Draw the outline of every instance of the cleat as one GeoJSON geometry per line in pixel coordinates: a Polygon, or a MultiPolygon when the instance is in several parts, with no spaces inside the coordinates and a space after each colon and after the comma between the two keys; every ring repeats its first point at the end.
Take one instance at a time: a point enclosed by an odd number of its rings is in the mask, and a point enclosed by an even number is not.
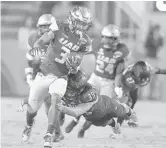
{"type": "Polygon", "coordinates": [[[27,126],[29,125],[25,126],[25,128],[22,134],[22,142],[27,142],[29,140],[32,129],[32,126],[27,126]]]}
{"type": "Polygon", "coordinates": [[[78,133],[77,137],[80,138],[84,138],[85,131],[81,130],[78,132],[78,133]]]}
{"type": "Polygon", "coordinates": [[[58,142],[64,139],[64,135],[61,133],[56,133],[58,134],[54,134],[53,138],[53,142],[58,142]]]}
{"type": "Polygon", "coordinates": [[[79,122],[77,122],[73,120],[72,120],[69,125],[65,128],[65,132],[68,133],[70,133],[77,124],[79,122]]]}
{"type": "Polygon", "coordinates": [[[48,133],[44,136],[44,148],[52,148],[53,144],[52,146],[52,134],[48,133]]]}
{"type": "Polygon", "coordinates": [[[112,139],[116,139],[117,138],[117,134],[113,133],[112,134],[111,133],[109,137],[112,139]]]}
{"type": "Polygon", "coordinates": [[[115,126],[112,126],[113,133],[116,134],[120,134],[121,133],[120,124],[121,123],[119,123],[115,120],[113,119],[115,123],[115,126]]]}
{"type": "Polygon", "coordinates": [[[137,127],[138,125],[138,119],[135,112],[132,110],[131,113],[130,117],[129,115],[128,123],[129,127],[137,127]]]}

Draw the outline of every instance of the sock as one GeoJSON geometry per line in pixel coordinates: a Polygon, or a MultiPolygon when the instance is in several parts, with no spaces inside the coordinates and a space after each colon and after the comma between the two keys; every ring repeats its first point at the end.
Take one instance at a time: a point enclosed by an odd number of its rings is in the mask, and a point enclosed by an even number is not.
{"type": "Polygon", "coordinates": [[[55,127],[54,125],[49,124],[47,129],[47,133],[53,134],[55,127]]]}
{"type": "Polygon", "coordinates": [[[34,118],[37,114],[37,112],[33,113],[29,113],[28,110],[26,116],[27,120],[27,124],[28,126],[32,126],[34,121],[34,118]]]}

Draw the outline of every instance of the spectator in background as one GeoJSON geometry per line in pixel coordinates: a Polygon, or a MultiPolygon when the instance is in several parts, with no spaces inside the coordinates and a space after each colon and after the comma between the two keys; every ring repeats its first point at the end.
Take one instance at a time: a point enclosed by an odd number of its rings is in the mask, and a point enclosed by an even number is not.
{"type": "Polygon", "coordinates": [[[30,34],[34,31],[35,31],[34,26],[34,22],[32,18],[33,17],[27,17],[25,20],[25,25],[18,30],[18,43],[19,47],[22,51],[26,53],[27,52],[27,48],[28,38],[30,34]]]}
{"type": "MultiPolygon", "coordinates": [[[[159,25],[153,25],[155,26],[150,26],[148,34],[146,39],[145,44],[146,51],[147,61],[154,66],[157,66],[158,64],[158,54],[160,50],[163,46],[163,38],[160,33],[160,29],[161,29],[159,25]]],[[[156,90],[158,90],[156,86],[157,82],[157,76],[154,76],[152,79],[150,84],[149,85],[148,98],[151,99],[155,99],[158,94],[156,93],[160,93],[156,90]]]]}

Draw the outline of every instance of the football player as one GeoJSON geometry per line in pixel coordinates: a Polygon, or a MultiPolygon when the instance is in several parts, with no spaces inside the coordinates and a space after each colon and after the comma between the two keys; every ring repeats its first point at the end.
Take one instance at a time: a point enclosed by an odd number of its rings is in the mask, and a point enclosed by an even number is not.
{"type": "MultiPolygon", "coordinates": [[[[84,73],[80,71],[78,71],[78,73],[69,77],[68,85],[66,93],[62,99],[64,103],[59,104],[57,105],[58,109],[66,114],[67,114],[76,118],[79,120],[79,118],[82,114],[85,118],[86,122],[83,127],[79,133],[79,137],[83,137],[85,130],[89,128],[91,124],[98,126],[103,126],[110,125],[116,128],[116,124],[114,119],[113,121],[113,117],[124,117],[127,119],[131,119],[130,123],[137,125],[137,119],[133,110],[129,108],[126,104],[122,104],[118,101],[115,99],[110,98],[107,96],[103,95],[99,95],[98,91],[88,83],[87,82],[88,79],[84,73]]],[[[69,132],[73,129],[67,127],[65,132],[69,132]]],[[[73,121],[76,125],[78,122],[73,121]]]]}
{"type": "MultiPolygon", "coordinates": [[[[55,18],[50,14],[43,14],[43,15],[39,17],[38,21],[36,27],[37,25],[37,31],[31,34],[28,39],[28,48],[29,50],[33,49],[35,43],[44,33],[49,31],[49,28],[51,24],[55,21],[55,18]]],[[[41,55],[35,57],[31,56],[28,52],[26,55],[27,60],[28,62],[28,66],[30,67],[25,68],[26,80],[27,84],[30,85],[31,85],[31,84],[37,73],[38,71],[39,73],[39,66],[41,62],[42,59],[43,61],[44,56],[46,53],[46,52],[49,44],[50,43],[46,44],[42,47],[42,51],[41,55]]]]}
{"type": "MultiPolygon", "coordinates": [[[[137,61],[136,63],[127,67],[124,71],[119,80],[119,89],[121,89],[123,93],[123,97],[128,96],[130,96],[128,100],[127,104],[132,107],[133,109],[136,102],[137,102],[138,96],[138,89],[141,87],[143,87],[149,84],[150,81],[152,76],[155,74],[166,74],[166,69],[162,69],[155,67],[154,67],[147,63],[143,61],[137,61]],[[129,94],[130,92],[130,95],[129,94]]],[[[123,121],[123,119],[121,118],[119,118],[118,121],[121,125],[123,121]]]]}
{"type": "MultiPolygon", "coordinates": [[[[92,46],[94,52],[96,56],[96,67],[94,72],[91,77],[89,81],[89,83],[97,87],[98,90],[100,90],[100,94],[102,95],[106,95],[110,97],[115,97],[114,88],[115,86],[115,92],[119,91],[117,87],[116,86],[119,78],[124,69],[123,68],[124,63],[129,54],[129,51],[126,45],[122,43],[120,43],[120,32],[117,26],[110,24],[108,25],[106,25],[101,32],[102,37],[101,40],[102,41],[97,41],[96,45],[94,40],[94,46],[92,46]]],[[[117,97],[121,97],[119,92],[118,94],[119,96],[117,97]]]]}
{"type": "Polygon", "coordinates": [[[43,61],[40,66],[40,71],[36,76],[30,89],[29,100],[29,106],[27,112],[27,125],[23,133],[23,137],[28,137],[22,139],[28,139],[29,135],[27,135],[25,131],[27,130],[31,131],[31,130],[36,113],[39,109],[48,93],[51,95],[51,106],[49,110],[48,117],[48,126],[46,134],[44,138],[44,147],[52,147],[52,134],[55,128],[56,123],[56,128],[60,128],[58,117],[59,117],[59,110],[55,107],[58,102],[60,102],[66,91],[67,83],[67,75],[72,71],[67,68],[66,64],[66,60],[71,53],[78,53],[81,60],[82,55],[90,50],[91,50],[91,40],[86,33],[90,27],[92,22],[92,18],[90,13],[87,8],[79,7],[75,7],[69,14],[68,23],[59,23],[55,21],[50,27],[50,31],[46,33],[40,38],[36,41],[33,48],[29,53],[33,56],[39,53],[35,51],[41,51],[41,47],[46,44],[50,43],[48,48],[47,53],[43,61]]]}
{"type": "MultiPolygon", "coordinates": [[[[26,57],[28,61],[28,66],[30,67],[25,68],[26,80],[27,84],[30,86],[32,85],[33,81],[36,76],[37,72],[41,71],[40,70],[40,65],[42,61],[43,61],[49,45],[49,43],[44,45],[41,48],[42,52],[37,54],[36,56],[32,56],[29,52],[26,54],[26,57]]],[[[36,27],[37,25],[37,31],[31,34],[28,39],[28,48],[29,50],[33,49],[35,43],[45,32],[49,32],[50,29],[49,28],[51,24],[55,21],[56,21],[54,17],[50,14],[43,14],[43,15],[39,17],[38,21],[36,27]]],[[[44,102],[46,115],[48,115],[48,111],[50,107],[51,104],[50,99],[50,95],[48,95],[45,99],[45,101],[44,102]]],[[[21,105],[18,110],[19,111],[23,111],[23,106],[28,103],[28,99],[26,97],[21,103],[21,105]]],[[[57,135],[62,135],[58,138],[63,139],[63,135],[62,133],[57,135]]],[[[54,141],[57,141],[55,137],[54,136],[54,141]]],[[[29,132],[31,130],[26,130],[26,132],[29,132]]],[[[58,132],[56,132],[56,134],[62,132],[60,131],[58,132]]],[[[63,124],[63,122],[60,123],[63,124]]],[[[63,121],[62,119],[61,121],[63,121]]],[[[37,115],[37,112],[36,113],[37,115]]]]}

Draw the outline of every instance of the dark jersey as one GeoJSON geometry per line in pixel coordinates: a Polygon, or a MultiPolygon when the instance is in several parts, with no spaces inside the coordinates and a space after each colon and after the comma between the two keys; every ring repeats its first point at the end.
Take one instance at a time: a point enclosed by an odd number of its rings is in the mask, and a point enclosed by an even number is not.
{"type": "Polygon", "coordinates": [[[62,100],[64,101],[67,106],[75,106],[79,104],[85,103],[92,102],[97,100],[98,93],[96,89],[89,84],[87,83],[85,86],[78,89],[74,88],[68,84],[66,92],[62,100]]]}
{"type": "MultiPolygon", "coordinates": [[[[131,65],[127,67],[124,71],[122,75],[121,82],[121,86],[123,89],[124,93],[131,91],[141,86],[137,85],[134,79],[132,72],[133,65],[131,65]]],[[[155,68],[150,65],[147,63],[146,64],[147,66],[151,75],[155,74],[155,68]]],[[[146,86],[148,84],[147,82],[146,86]]]]}
{"type": "Polygon", "coordinates": [[[91,122],[93,124],[97,126],[105,126],[106,124],[111,118],[116,117],[124,117],[122,116],[126,115],[126,110],[124,106],[122,105],[124,104],[120,104],[116,99],[110,98],[108,96],[102,95],[98,95],[98,102],[92,106],[92,108],[87,112],[91,112],[91,114],[85,114],[83,115],[86,119],[87,120],[91,122]]]}
{"type": "Polygon", "coordinates": [[[67,75],[69,70],[68,69],[65,64],[68,53],[69,54],[72,52],[81,52],[83,53],[88,51],[90,46],[91,46],[91,42],[90,38],[86,35],[80,38],[80,37],[73,34],[69,28],[68,24],[62,23],[58,23],[57,26],[58,26],[58,30],[54,31],[54,38],[51,42],[45,59],[41,65],[41,69],[44,74],[48,74],[51,73],[59,77],[62,76],[67,75]]]}
{"type": "Polygon", "coordinates": [[[125,44],[121,43],[120,42],[117,46],[117,48],[115,50],[109,49],[104,48],[102,44],[97,45],[99,46],[94,47],[92,46],[94,52],[96,56],[96,67],[94,73],[98,76],[109,79],[114,79],[116,74],[116,70],[118,63],[126,57],[128,56],[129,52],[129,51],[125,44]]]}

